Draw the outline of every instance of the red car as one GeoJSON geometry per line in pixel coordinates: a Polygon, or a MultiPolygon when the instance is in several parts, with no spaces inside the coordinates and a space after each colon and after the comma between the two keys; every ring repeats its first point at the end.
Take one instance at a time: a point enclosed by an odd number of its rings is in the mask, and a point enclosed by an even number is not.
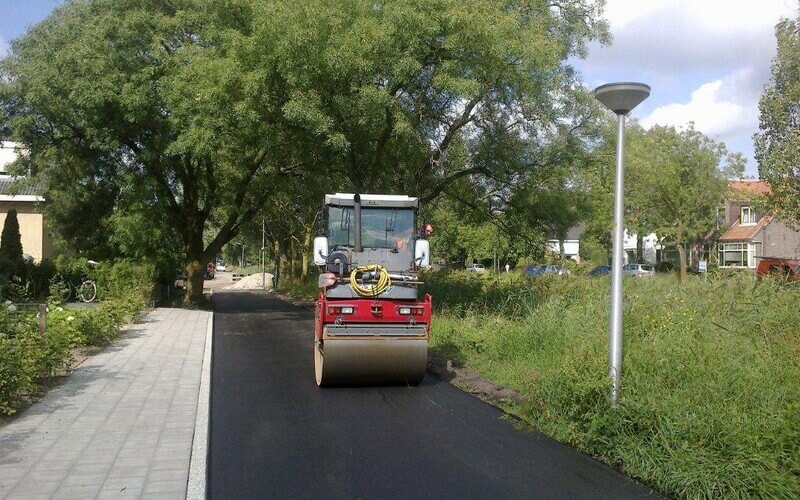
{"type": "Polygon", "coordinates": [[[791,281],[800,280],[800,260],[787,259],[768,257],[764,257],[760,259],[756,272],[756,276],[773,276],[791,281]]]}

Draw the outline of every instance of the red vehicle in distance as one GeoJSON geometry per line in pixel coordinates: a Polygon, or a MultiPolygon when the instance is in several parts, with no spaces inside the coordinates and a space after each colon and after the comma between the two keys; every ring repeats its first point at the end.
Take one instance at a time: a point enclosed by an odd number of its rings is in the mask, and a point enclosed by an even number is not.
{"type": "Polygon", "coordinates": [[[800,280],[800,260],[771,257],[756,257],[760,259],[755,273],[758,277],[765,276],[771,276],[791,281],[800,280]]]}

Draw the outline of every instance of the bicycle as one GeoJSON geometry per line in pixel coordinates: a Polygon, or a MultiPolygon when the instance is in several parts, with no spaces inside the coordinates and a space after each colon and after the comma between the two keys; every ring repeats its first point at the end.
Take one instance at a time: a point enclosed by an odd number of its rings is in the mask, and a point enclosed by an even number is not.
{"type": "Polygon", "coordinates": [[[94,301],[97,296],[97,285],[93,280],[89,279],[82,280],[79,285],[57,273],[53,278],[51,282],[51,294],[63,302],[68,302],[73,296],[81,302],[89,303],[94,301]]]}

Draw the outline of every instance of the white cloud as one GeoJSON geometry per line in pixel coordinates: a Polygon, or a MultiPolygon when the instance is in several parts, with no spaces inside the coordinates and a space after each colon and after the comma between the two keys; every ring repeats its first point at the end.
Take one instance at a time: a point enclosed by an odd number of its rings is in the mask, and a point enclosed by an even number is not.
{"type": "Polygon", "coordinates": [[[679,29],[687,25],[701,27],[707,31],[726,31],[757,30],[766,26],[772,27],[780,16],[792,16],[798,8],[795,0],[673,0],[647,1],[641,0],[608,0],[606,8],[606,17],[614,30],[623,28],[635,22],[658,22],[659,17],[676,15],[684,19],[686,24],[675,27],[679,29]]]}
{"type": "Polygon", "coordinates": [[[705,83],[693,91],[688,102],[662,105],[656,108],[647,116],[641,120],[642,125],[647,128],[657,124],[662,125],[684,126],[690,122],[694,122],[696,129],[706,134],[716,136],[723,139],[749,131],[755,131],[758,126],[758,111],[757,106],[759,87],[753,84],[755,71],[753,68],[746,68],[721,78],[705,83]]]}

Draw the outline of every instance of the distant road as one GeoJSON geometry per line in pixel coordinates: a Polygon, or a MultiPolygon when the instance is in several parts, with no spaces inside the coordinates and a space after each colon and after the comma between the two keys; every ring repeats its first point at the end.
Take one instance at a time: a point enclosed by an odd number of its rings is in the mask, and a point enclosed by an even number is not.
{"type": "Polygon", "coordinates": [[[215,309],[212,371],[209,491],[212,498],[493,498],[642,498],[652,495],[651,490],[594,460],[543,435],[517,429],[501,411],[428,374],[420,387],[388,387],[319,389],[314,382],[312,338],[312,312],[287,303],[266,292],[219,292],[214,295],[215,309]]]}

